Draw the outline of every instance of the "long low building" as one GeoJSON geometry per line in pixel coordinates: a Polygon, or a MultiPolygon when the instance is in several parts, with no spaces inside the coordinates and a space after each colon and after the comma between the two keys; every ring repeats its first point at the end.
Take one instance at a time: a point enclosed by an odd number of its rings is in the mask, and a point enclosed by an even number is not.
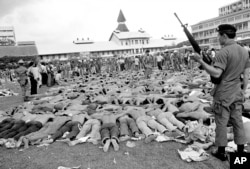
{"type": "Polygon", "coordinates": [[[89,39],[86,40],[82,39],[78,39],[72,43],[69,43],[64,45],[52,45],[47,48],[43,48],[43,46],[36,45],[36,42],[30,41],[16,42],[15,33],[14,28],[10,26],[5,26],[0,27],[0,57],[32,56],[39,56],[41,60],[46,62],[51,61],[58,60],[81,59],[88,57],[110,57],[124,55],[122,56],[140,55],[146,51],[144,50],[148,50],[153,53],[164,50],[168,46],[174,45],[177,39],[172,36],[164,36],[158,39],[154,39],[145,31],[141,29],[137,31],[130,31],[125,24],[126,20],[121,9],[117,20],[118,24],[117,28],[112,32],[110,37],[108,41],[101,41],[97,42],[89,39]]]}
{"type": "Polygon", "coordinates": [[[72,43],[65,46],[59,46],[58,49],[52,47],[43,51],[39,49],[39,55],[42,61],[61,60],[67,60],[71,58],[75,58],[80,59],[87,56],[97,57],[95,56],[101,57],[121,55],[135,55],[140,54],[148,50],[151,52],[156,52],[160,51],[166,47],[174,44],[177,39],[172,36],[165,36],[160,39],[152,39],[148,33],[141,29],[133,32],[128,29],[125,23],[126,20],[122,12],[121,9],[117,20],[118,24],[117,28],[111,34],[109,41],[104,41],[96,42],[92,40],[88,39],[86,40],[82,39],[80,40],[78,39],[72,43]]]}

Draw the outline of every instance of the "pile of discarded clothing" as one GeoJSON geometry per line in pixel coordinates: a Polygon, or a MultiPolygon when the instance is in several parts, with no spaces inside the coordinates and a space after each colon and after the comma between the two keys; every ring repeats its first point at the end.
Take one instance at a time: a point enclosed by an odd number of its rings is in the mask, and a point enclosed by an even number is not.
{"type": "MultiPolygon", "coordinates": [[[[135,72],[105,73],[94,75],[88,75],[71,79],[64,79],[64,85],[56,88],[51,88],[47,93],[34,95],[30,97],[30,101],[6,111],[0,111],[0,144],[8,148],[19,148],[23,146],[27,148],[31,145],[48,145],[56,141],[61,141],[67,143],[66,145],[73,146],[85,142],[90,142],[94,144],[103,144],[103,148],[104,152],[108,152],[110,144],[114,146],[115,151],[119,151],[119,143],[123,141],[132,140],[140,140],[144,139],[144,143],[149,143],[155,140],[159,142],[170,140],[191,145],[203,153],[200,149],[206,149],[213,145],[215,140],[215,126],[212,108],[212,98],[209,93],[213,86],[209,81],[209,77],[204,71],[198,71],[191,74],[188,72],[161,72],[157,70],[153,70],[151,77],[145,77],[143,71],[135,72]]],[[[232,140],[232,132],[229,126],[228,140],[232,140]]]]}

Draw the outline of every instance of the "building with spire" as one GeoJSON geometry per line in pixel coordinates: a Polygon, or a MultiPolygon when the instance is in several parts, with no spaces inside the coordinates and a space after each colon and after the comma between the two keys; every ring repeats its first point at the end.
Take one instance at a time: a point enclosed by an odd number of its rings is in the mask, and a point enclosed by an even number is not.
{"type": "Polygon", "coordinates": [[[121,9],[117,19],[118,24],[117,28],[112,32],[110,37],[108,41],[101,42],[97,42],[89,38],[85,39],[81,39],[77,38],[77,40],[67,46],[57,49],[51,46],[51,51],[43,51],[39,49],[39,55],[43,61],[60,60],[67,60],[73,58],[80,59],[87,56],[94,57],[102,57],[125,56],[131,56],[140,55],[146,51],[144,50],[149,50],[151,53],[161,51],[164,47],[172,45],[175,41],[177,39],[173,37],[164,37],[157,39],[153,39],[146,31],[141,28],[137,31],[130,31],[127,26],[125,17],[121,9]]]}
{"type": "Polygon", "coordinates": [[[115,29],[121,32],[129,32],[129,31],[125,23],[126,21],[126,20],[123,14],[122,10],[121,9],[117,20],[118,24],[118,27],[115,29]]]}

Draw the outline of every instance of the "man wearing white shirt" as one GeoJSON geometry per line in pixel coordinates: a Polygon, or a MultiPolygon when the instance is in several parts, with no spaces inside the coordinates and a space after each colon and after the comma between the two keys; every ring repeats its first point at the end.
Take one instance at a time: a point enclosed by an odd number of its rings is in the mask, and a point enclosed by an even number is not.
{"type": "Polygon", "coordinates": [[[37,89],[38,83],[41,77],[41,76],[38,66],[37,68],[37,64],[32,62],[31,64],[30,62],[30,66],[28,70],[28,73],[30,77],[31,89],[31,95],[36,94],[37,94],[37,89]]]}
{"type": "Polygon", "coordinates": [[[138,70],[139,68],[139,60],[138,56],[135,56],[134,62],[135,66],[135,69],[138,70]]]}
{"type": "Polygon", "coordinates": [[[38,67],[39,67],[41,74],[41,79],[42,85],[48,84],[47,83],[47,70],[45,65],[43,64],[45,63],[40,63],[38,67]]]}
{"type": "Polygon", "coordinates": [[[158,69],[161,70],[162,70],[162,64],[163,56],[162,58],[161,53],[158,53],[156,57],[158,69]]]}

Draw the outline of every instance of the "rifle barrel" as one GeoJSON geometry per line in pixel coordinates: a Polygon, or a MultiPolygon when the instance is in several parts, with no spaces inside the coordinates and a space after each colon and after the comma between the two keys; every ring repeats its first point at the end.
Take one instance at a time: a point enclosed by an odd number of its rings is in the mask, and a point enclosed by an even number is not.
{"type": "Polygon", "coordinates": [[[174,13],[174,14],[182,26],[185,26],[183,24],[176,13],[174,13]]]}

